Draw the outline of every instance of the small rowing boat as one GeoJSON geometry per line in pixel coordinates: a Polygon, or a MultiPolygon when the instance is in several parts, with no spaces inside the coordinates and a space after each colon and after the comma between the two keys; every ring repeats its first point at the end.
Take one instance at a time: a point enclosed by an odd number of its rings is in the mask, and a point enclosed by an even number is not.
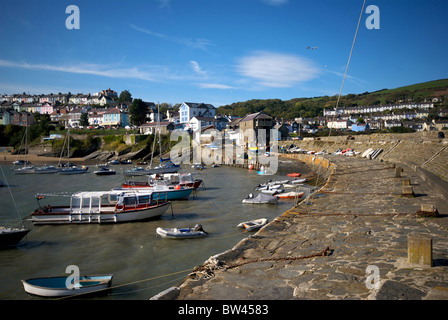
{"type": "Polygon", "coordinates": [[[287,176],[292,177],[300,177],[301,175],[301,173],[288,173],[287,176]]]}
{"type": "Polygon", "coordinates": [[[34,278],[25,280],[21,280],[25,291],[30,294],[45,297],[60,297],[91,293],[100,290],[109,288],[111,286],[113,275],[94,275],[90,276],[81,276],[77,278],[76,277],[62,276],[52,277],[34,278]]]}
{"type": "Polygon", "coordinates": [[[268,219],[264,218],[262,218],[260,219],[252,220],[244,222],[242,222],[236,227],[245,228],[246,230],[247,231],[254,231],[259,229],[268,223],[268,219]]]}
{"type": "Polygon", "coordinates": [[[156,233],[163,238],[174,239],[184,239],[199,238],[207,236],[208,234],[209,233],[205,232],[200,224],[198,224],[191,228],[165,228],[159,227],[156,229],[156,233]]]}

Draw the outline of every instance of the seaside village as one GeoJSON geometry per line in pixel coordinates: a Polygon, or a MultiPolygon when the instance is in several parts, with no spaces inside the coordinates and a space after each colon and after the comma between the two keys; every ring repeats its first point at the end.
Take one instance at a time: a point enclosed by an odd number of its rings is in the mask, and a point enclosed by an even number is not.
{"type": "MultiPolygon", "coordinates": [[[[158,113],[157,105],[153,102],[145,102],[147,109],[146,121],[138,127],[134,126],[129,113],[130,101],[119,101],[117,92],[109,88],[95,93],[88,94],[76,93],[65,93],[33,95],[27,93],[0,96],[0,125],[14,124],[23,126],[32,125],[36,114],[48,114],[54,124],[73,128],[81,128],[81,118],[83,114],[87,114],[88,124],[87,128],[93,130],[99,128],[115,128],[138,129],[141,134],[152,134],[156,127],[160,128],[162,133],[168,133],[174,129],[195,130],[200,126],[203,131],[211,128],[228,133],[230,139],[234,139],[231,134],[241,126],[254,129],[261,128],[265,129],[274,128],[279,131],[279,140],[285,140],[298,137],[317,134],[321,131],[330,129],[334,132],[343,131],[363,132],[368,131],[390,129],[396,127],[408,128],[417,131],[439,131],[448,127],[448,120],[428,121],[428,115],[438,98],[420,103],[405,102],[394,104],[369,106],[341,107],[336,110],[332,109],[324,109],[322,116],[313,118],[277,119],[268,114],[260,112],[242,117],[237,117],[217,114],[217,108],[211,104],[200,102],[183,102],[166,109],[164,113],[158,113]],[[249,126],[245,122],[254,124],[249,126]]],[[[438,112],[438,117],[448,117],[448,109],[443,109],[438,112]]]]}

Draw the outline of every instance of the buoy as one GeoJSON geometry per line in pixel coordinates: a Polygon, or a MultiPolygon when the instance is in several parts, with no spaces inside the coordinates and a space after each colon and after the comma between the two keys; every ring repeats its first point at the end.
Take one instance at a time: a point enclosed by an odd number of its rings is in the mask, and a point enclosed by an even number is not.
{"type": "Polygon", "coordinates": [[[180,190],[180,185],[176,185],[175,188],[176,190],[180,190]]]}
{"type": "Polygon", "coordinates": [[[253,168],[253,164],[250,164],[248,168],[250,170],[254,169],[253,168]]]}

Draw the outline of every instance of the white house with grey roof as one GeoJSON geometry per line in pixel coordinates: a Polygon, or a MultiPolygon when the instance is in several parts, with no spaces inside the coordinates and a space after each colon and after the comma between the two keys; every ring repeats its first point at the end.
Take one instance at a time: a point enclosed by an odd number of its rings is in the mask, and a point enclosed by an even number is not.
{"type": "Polygon", "coordinates": [[[179,108],[180,123],[185,125],[188,128],[190,121],[193,117],[202,117],[211,118],[215,117],[216,113],[216,109],[212,104],[199,103],[183,102],[179,108]]]}

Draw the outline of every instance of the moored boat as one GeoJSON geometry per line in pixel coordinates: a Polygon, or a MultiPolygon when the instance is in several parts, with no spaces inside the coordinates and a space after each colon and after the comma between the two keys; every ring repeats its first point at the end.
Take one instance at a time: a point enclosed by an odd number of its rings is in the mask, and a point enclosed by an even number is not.
{"type": "Polygon", "coordinates": [[[0,247],[4,247],[13,246],[17,245],[30,231],[31,230],[24,227],[19,228],[1,227],[0,227],[0,247]]]}
{"type": "Polygon", "coordinates": [[[113,275],[93,275],[89,276],[81,276],[78,278],[73,277],[74,283],[70,283],[71,279],[67,276],[33,278],[25,280],[21,280],[25,291],[30,294],[45,297],[63,297],[82,294],[90,293],[106,289],[111,287],[113,275]]]}
{"type": "Polygon", "coordinates": [[[205,232],[200,224],[198,224],[191,228],[165,228],[159,227],[156,229],[156,233],[163,238],[174,239],[184,239],[199,238],[207,236],[208,234],[209,233],[205,232]]]}
{"type": "Polygon", "coordinates": [[[193,179],[192,174],[190,173],[170,173],[166,174],[158,174],[150,175],[147,181],[132,181],[126,182],[122,184],[122,188],[153,188],[155,180],[160,180],[167,181],[171,185],[179,185],[182,187],[192,187],[196,190],[202,183],[202,179],[193,179]]]}
{"type": "Polygon", "coordinates": [[[61,169],[57,167],[51,165],[47,165],[49,166],[36,167],[34,171],[34,173],[39,174],[51,174],[59,172],[61,169]]]}
{"type": "Polygon", "coordinates": [[[301,198],[304,194],[304,192],[300,192],[292,191],[293,192],[282,193],[277,195],[278,198],[281,199],[290,199],[301,198]]]}
{"type": "Polygon", "coordinates": [[[287,176],[292,177],[300,177],[301,175],[301,173],[288,173],[287,176]]]}
{"type": "Polygon", "coordinates": [[[92,172],[96,175],[115,175],[116,173],[116,171],[105,167],[101,167],[100,170],[99,170],[92,172]]]}
{"type": "Polygon", "coordinates": [[[259,229],[268,223],[268,219],[264,218],[260,218],[262,219],[258,219],[242,222],[236,227],[244,228],[247,231],[254,231],[259,229]]]}
{"type": "Polygon", "coordinates": [[[88,168],[89,167],[83,166],[80,167],[76,166],[71,166],[67,167],[63,167],[60,171],[57,172],[61,175],[68,175],[79,174],[83,174],[87,172],[88,168]]]}
{"type": "Polygon", "coordinates": [[[278,203],[278,197],[269,195],[261,193],[255,197],[253,197],[253,194],[249,194],[247,198],[243,199],[242,202],[248,204],[273,204],[278,203]]]}
{"type": "MultiPolygon", "coordinates": [[[[79,224],[102,223],[117,223],[147,220],[159,217],[167,210],[169,203],[165,199],[167,195],[156,192],[127,190],[127,191],[120,190],[81,192],[75,193],[71,196],[69,205],[63,206],[39,206],[31,215],[31,220],[35,225],[50,224],[79,224]]],[[[36,199],[42,199],[43,195],[36,195],[36,199]]]]}

